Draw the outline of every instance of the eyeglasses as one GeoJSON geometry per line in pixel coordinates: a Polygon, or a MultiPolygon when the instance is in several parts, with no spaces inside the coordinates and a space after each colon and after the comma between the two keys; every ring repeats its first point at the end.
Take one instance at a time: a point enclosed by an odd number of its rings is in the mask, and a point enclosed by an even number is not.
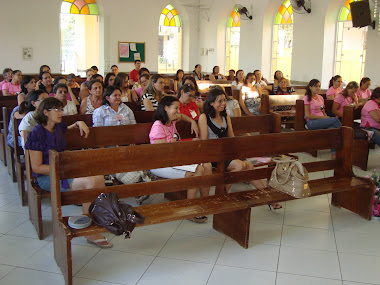
{"type": "Polygon", "coordinates": [[[185,93],[185,95],[189,96],[191,98],[195,98],[196,96],[190,93],[185,93]]]}
{"type": "Polygon", "coordinates": [[[48,111],[63,112],[63,108],[50,108],[52,109],[47,109],[48,111]]]}

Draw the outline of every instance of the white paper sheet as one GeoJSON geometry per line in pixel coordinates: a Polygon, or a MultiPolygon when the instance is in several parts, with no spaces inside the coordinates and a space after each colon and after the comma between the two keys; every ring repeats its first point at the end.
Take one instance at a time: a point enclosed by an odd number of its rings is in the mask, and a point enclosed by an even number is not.
{"type": "Polygon", "coordinates": [[[193,164],[191,165],[175,166],[173,168],[181,170],[184,170],[190,172],[195,172],[198,165],[199,164],[193,164]]]}
{"type": "Polygon", "coordinates": [[[130,50],[134,52],[138,51],[137,50],[136,47],[136,43],[130,43],[130,50]]]}
{"type": "Polygon", "coordinates": [[[134,53],[134,60],[141,60],[141,58],[140,53],[134,53]]]}

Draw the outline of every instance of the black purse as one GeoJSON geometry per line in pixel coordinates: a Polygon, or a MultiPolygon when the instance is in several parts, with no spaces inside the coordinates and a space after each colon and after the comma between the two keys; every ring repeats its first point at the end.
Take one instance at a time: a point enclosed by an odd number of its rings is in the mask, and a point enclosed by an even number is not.
{"type": "Polygon", "coordinates": [[[146,218],[134,211],[131,205],[119,200],[117,195],[114,191],[106,194],[102,193],[91,203],[89,210],[90,215],[92,219],[96,224],[105,228],[112,233],[116,235],[124,234],[126,238],[130,238],[133,230],[136,224],[143,224],[146,218]]]}

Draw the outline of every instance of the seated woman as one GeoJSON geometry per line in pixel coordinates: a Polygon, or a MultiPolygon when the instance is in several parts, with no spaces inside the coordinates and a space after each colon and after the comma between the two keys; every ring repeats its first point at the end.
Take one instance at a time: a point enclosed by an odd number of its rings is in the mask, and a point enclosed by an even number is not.
{"type": "Polygon", "coordinates": [[[232,118],[233,117],[241,117],[242,115],[240,106],[238,101],[227,95],[225,91],[224,87],[223,87],[219,85],[215,85],[210,87],[210,90],[214,88],[218,88],[222,90],[226,95],[227,102],[226,103],[226,111],[228,115],[232,118]]]}
{"type": "Polygon", "coordinates": [[[79,114],[93,114],[94,110],[102,106],[103,86],[103,82],[99,80],[95,79],[96,80],[90,80],[88,84],[88,88],[90,93],[90,95],[88,96],[81,102],[79,114]]]}
{"type": "Polygon", "coordinates": [[[150,77],[148,85],[144,91],[144,93],[142,97],[142,101],[141,110],[144,111],[153,111],[157,109],[159,101],[164,97],[164,80],[163,76],[158,74],[155,74],[150,77]]]}
{"type": "Polygon", "coordinates": [[[189,84],[193,85],[193,86],[195,89],[195,96],[193,99],[193,100],[197,105],[199,109],[199,112],[202,113],[203,111],[203,105],[204,103],[196,81],[194,77],[192,76],[185,76],[182,81],[182,85],[189,84]]]}
{"type": "Polygon", "coordinates": [[[40,74],[40,83],[37,88],[43,90],[50,95],[52,92],[53,94],[53,83],[52,85],[53,80],[51,75],[50,72],[45,71],[40,74]]]}
{"type": "Polygon", "coordinates": [[[68,87],[72,89],[75,88],[80,88],[80,86],[77,82],[77,80],[76,82],[77,76],[75,74],[71,73],[69,75],[68,73],[67,79],[67,83],[68,87]]]}
{"type": "Polygon", "coordinates": [[[204,74],[202,74],[202,66],[200,64],[196,64],[194,69],[192,73],[192,75],[195,79],[196,80],[201,81],[199,80],[204,80],[204,74]]]}
{"type": "Polygon", "coordinates": [[[179,102],[180,108],[179,106],[180,113],[186,115],[192,119],[196,121],[199,119],[199,109],[197,105],[193,100],[195,96],[195,89],[193,85],[188,83],[187,83],[180,88],[179,95],[179,102]]]}
{"type": "Polygon", "coordinates": [[[79,98],[81,103],[89,94],[89,92],[88,85],[89,81],[94,80],[102,80],[100,81],[104,82],[103,78],[104,77],[99,74],[95,74],[91,76],[91,78],[86,81],[86,88],[85,86],[82,90],[82,87],[79,93],[79,98]]]}
{"type": "Polygon", "coordinates": [[[94,110],[92,118],[93,118],[93,127],[109,126],[124,125],[137,124],[132,110],[128,106],[121,102],[121,90],[117,87],[112,85],[107,87],[104,92],[103,97],[102,106],[94,110]]]}
{"type": "Polygon", "coordinates": [[[109,86],[114,84],[114,81],[116,77],[116,75],[112,73],[108,73],[105,78],[104,84],[104,88],[108,87],[109,86]]]}
{"type": "MultiPolygon", "coordinates": [[[[71,89],[67,84],[67,80],[62,76],[61,76],[54,78],[54,83],[53,88],[54,90],[54,86],[59,83],[64,84],[66,85],[68,89],[67,99],[68,101],[72,101],[76,104],[74,105],[80,105],[76,97],[73,93],[71,89]]],[[[52,97],[55,95],[53,94],[54,95],[50,97],[52,97]]]]}
{"type": "Polygon", "coordinates": [[[306,125],[308,129],[313,130],[319,129],[323,129],[340,128],[341,124],[338,118],[334,117],[327,116],[325,112],[324,101],[323,96],[319,95],[321,84],[318,79],[313,79],[307,84],[305,96],[303,99],[304,103],[306,121],[307,121],[306,125]]]}
{"type": "Polygon", "coordinates": [[[260,70],[256,70],[252,73],[254,73],[256,79],[255,83],[256,87],[265,88],[268,84],[267,80],[265,78],[264,79],[260,70]]]}
{"type": "Polygon", "coordinates": [[[273,88],[271,94],[274,95],[285,95],[296,94],[296,93],[293,87],[287,85],[289,81],[287,79],[282,77],[278,79],[278,85],[273,85],[273,88]]]}
{"type": "Polygon", "coordinates": [[[360,127],[369,131],[373,131],[372,139],[376,144],[380,146],[380,87],[378,87],[373,90],[370,100],[366,102],[362,109],[361,114],[361,122],[360,127]]]}
{"type": "MultiPolygon", "coordinates": [[[[229,137],[234,137],[234,135],[230,117],[225,110],[226,106],[226,95],[223,89],[219,88],[212,88],[209,93],[204,105],[204,113],[200,115],[199,121],[198,121],[200,133],[200,139],[204,140],[207,139],[213,139],[229,137]]],[[[234,172],[253,169],[253,165],[249,162],[236,159],[231,161],[225,161],[225,169],[229,172],[234,172]]],[[[257,189],[261,189],[265,188],[264,184],[261,180],[249,181],[257,189]]],[[[273,205],[274,209],[279,209],[283,206],[277,204],[273,205]]],[[[226,191],[229,192],[231,185],[226,185],[226,191]]],[[[216,167],[216,163],[212,163],[213,167],[216,167]]]]}
{"type": "Polygon", "coordinates": [[[210,75],[209,79],[212,81],[220,80],[227,81],[227,80],[224,75],[220,74],[219,71],[219,66],[214,66],[213,69],[212,73],[210,75]]]}
{"type": "Polygon", "coordinates": [[[260,89],[257,89],[255,85],[254,86],[255,79],[255,75],[252,73],[248,73],[244,81],[244,85],[241,87],[239,95],[239,103],[242,109],[246,115],[260,115],[261,93],[260,89]]]}
{"type": "MultiPolygon", "coordinates": [[[[51,188],[50,184],[49,153],[50,149],[55,150],[60,152],[65,150],[66,144],[64,134],[67,129],[76,128],[75,124],[69,127],[62,121],[63,103],[55,98],[47,98],[38,106],[36,117],[38,124],[29,134],[24,148],[30,150],[30,160],[33,174],[37,181],[39,186],[44,190],[50,192],[51,188]]],[[[60,184],[61,192],[68,191],[73,191],[86,189],[101,188],[105,187],[103,176],[95,176],[91,177],[85,177],[72,179],[62,180],[60,184]]],[[[108,248],[113,246],[102,236],[98,234],[96,235],[87,236],[87,241],[97,245],[102,248],[108,248]]],[[[83,205],[83,212],[88,213],[89,202],[83,205]]],[[[89,129],[85,129],[84,137],[87,137],[89,129]]]]}
{"type": "Polygon", "coordinates": [[[12,72],[13,72],[11,68],[5,68],[3,71],[3,81],[0,82],[0,90],[2,90],[2,86],[6,83],[10,82],[12,78],[12,72]]]}
{"type": "Polygon", "coordinates": [[[174,80],[174,92],[177,94],[179,94],[180,89],[182,86],[182,80],[184,76],[184,71],[182,69],[178,69],[180,70],[177,70],[175,79],[174,80]]]}
{"type": "Polygon", "coordinates": [[[234,80],[231,84],[232,93],[236,90],[240,90],[241,88],[244,84],[244,72],[243,70],[239,70],[236,72],[236,76],[234,80]]]}
{"type": "Polygon", "coordinates": [[[234,81],[235,79],[235,71],[234,69],[230,69],[229,72],[229,74],[227,78],[228,81],[234,81]]]}
{"type": "Polygon", "coordinates": [[[117,87],[121,90],[121,101],[125,103],[126,102],[131,102],[131,91],[129,88],[129,76],[128,74],[123,72],[119,72],[115,79],[114,84],[117,87]]]}
{"type": "Polygon", "coordinates": [[[24,75],[21,81],[21,93],[19,93],[17,97],[18,105],[19,105],[26,100],[25,99],[32,91],[36,90],[37,86],[35,78],[31,76],[27,75],[24,75]]]}
{"type": "Polygon", "coordinates": [[[119,69],[117,65],[112,65],[111,68],[111,72],[115,74],[115,76],[119,73],[119,69]]]}
{"type": "Polygon", "coordinates": [[[133,98],[135,102],[141,101],[142,99],[143,93],[149,82],[150,76],[150,75],[146,73],[139,76],[139,83],[140,87],[136,88],[131,91],[132,98],[133,98]]]}
{"type": "Polygon", "coordinates": [[[38,124],[35,118],[36,113],[36,109],[42,100],[43,100],[49,97],[47,93],[43,90],[35,90],[30,93],[26,99],[23,103],[21,103],[26,105],[27,113],[23,118],[19,125],[19,133],[21,137],[21,146],[24,147],[24,143],[26,140],[26,136],[28,132],[29,132],[38,124]]]}
{"type": "Polygon", "coordinates": [[[356,94],[359,88],[359,86],[356,81],[353,81],[349,82],[345,89],[335,97],[332,109],[333,114],[337,116],[342,118],[343,116],[343,110],[344,106],[351,105],[359,105],[358,100],[356,94]]]}
{"type": "Polygon", "coordinates": [[[17,93],[21,92],[21,86],[22,74],[20,70],[14,70],[12,73],[12,77],[11,81],[3,84],[2,87],[2,92],[4,96],[16,95],[17,93]]]}
{"type": "Polygon", "coordinates": [[[39,73],[40,75],[45,72],[51,73],[51,68],[47,65],[41,65],[39,71],[39,73]]]}
{"type": "MultiPolygon", "coordinates": [[[[154,123],[151,129],[149,136],[151,144],[168,143],[176,142],[180,141],[180,137],[176,128],[176,122],[182,120],[191,123],[192,134],[194,131],[198,135],[198,127],[196,122],[186,115],[179,113],[179,104],[178,99],[172,96],[165,96],[160,102],[154,117],[154,123]]],[[[206,163],[202,165],[193,165],[188,167],[194,167],[192,172],[172,167],[168,167],[156,169],[151,169],[151,172],[155,175],[159,177],[171,179],[177,179],[187,177],[199,176],[212,174],[212,169],[210,163],[206,163]]],[[[187,198],[192,199],[196,198],[198,189],[187,189],[187,198]]],[[[199,223],[206,222],[208,217],[203,216],[201,217],[195,217],[189,220],[199,223]]],[[[205,197],[209,195],[209,187],[200,189],[200,193],[201,197],[205,197]]]]}
{"type": "Polygon", "coordinates": [[[86,88],[87,88],[87,84],[91,79],[91,77],[95,74],[94,70],[90,69],[87,69],[86,72],[86,81],[83,82],[80,86],[80,90],[82,90],[86,88]]]}
{"type": "Polygon", "coordinates": [[[342,81],[342,77],[339,75],[334,75],[330,80],[329,84],[329,88],[326,92],[326,98],[330,100],[334,100],[337,95],[343,91],[342,87],[341,89],[342,81]]]}
{"type": "Polygon", "coordinates": [[[367,77],[365,77],[361,79],[360,83],[360,87],[357,92],[356,94],[358,99],[370,99],[371,97],[371,92],[369,88],[371,84],[371,79],[367,77]]]}
{"type": "MultiPolygon", "coordinates": [[[[11,113],[8,127],[7,142],[8,146],[14,148],[13,129],[13,121],[12,119],[13,117],[17,119],[22,119],[25,117],[29,110],[28,109],[27,103],[28,102],[24,101],[22,103],[14,108],[11,113]]],[[[20,136],[18,136],[18,145],[21,146],[23,145],[22,140],[20,136]]],[[[30,95],[31,94],[27,95],[27,100],[30,95]]]]}
{"type": "Polygon", "coordinates": [[[69,90],[68,89],[67,85],[62,83],[59,83],[54,86],[53,93],[54,93],[54,97],[62,102],[64,107],[63,110],[63,116],[79,114],[78,113],[77,107],[73,101],[68,101],[67,98],[69,90]]]}

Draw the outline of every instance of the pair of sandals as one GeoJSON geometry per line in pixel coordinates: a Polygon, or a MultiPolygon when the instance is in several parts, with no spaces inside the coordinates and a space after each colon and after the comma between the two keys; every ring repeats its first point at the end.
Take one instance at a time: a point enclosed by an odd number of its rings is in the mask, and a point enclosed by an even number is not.
{"type": "Polygon", "coordinates": [[[204,223],[209,219],[205,216],[199,216],[197,217],[190,218],[187,220],[197,223],[204,223]]]}

